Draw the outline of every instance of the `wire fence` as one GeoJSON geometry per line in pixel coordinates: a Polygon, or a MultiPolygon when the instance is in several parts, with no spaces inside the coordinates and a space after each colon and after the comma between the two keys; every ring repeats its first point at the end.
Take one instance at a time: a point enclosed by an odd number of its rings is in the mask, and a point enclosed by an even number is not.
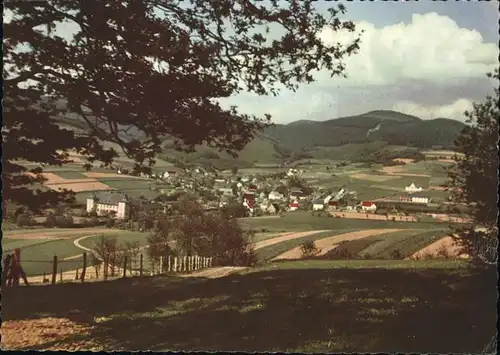
{"type": "Polygon", "coordinates": [[[162,256],[153,260],[141,252],[131,255],[124,253],[112,253],[101,257],[94,252],[85,252],[80,255],[64,259],[53,256],[52,260],[45,259],[33,260],[22,260],[21,255],[21,249],[17,249],[11,254],[7,254],[2,261],[3,265],[2,286],[9,287],[24,284],[28,285],[42,283],[54,284],[63,282],[76,281],[81,282],[103,280],[111,278],[137,276],[150,276],[168,273],[188,273],[211,267],[213,262],[213,258],[198,255],[172,256],[162,256]]]}

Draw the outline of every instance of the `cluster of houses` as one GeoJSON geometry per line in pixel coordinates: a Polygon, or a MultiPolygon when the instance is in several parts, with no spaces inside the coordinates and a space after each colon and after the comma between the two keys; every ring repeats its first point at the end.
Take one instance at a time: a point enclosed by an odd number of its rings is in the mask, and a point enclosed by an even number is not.
{"type": "MultiPolygon", "coordinates": [[[[213,201],[202,201],[208,209],[214,209],[222,207],[235,200],[247,208],[250,215],[256,215],[256,211],[260,210],[263,214],[276,214],[283,211],[294,211],[311,207],[313,211],[334,210],[359,211],[374,213],[378,208],[373,201],[358,201],[356,193],[342,188],[334,194],[322,195],[317,193],[307,196],[299,187],[284,188],[289,177],[302,173],[302,171],[291,168],[279,178],[261,175],[253,177],[241,176],[221,177],[202,168],[186,169],[172,167],[161,173],[142,176],[162,181],[169,184],[177,183],[179,189],[185,191],[189,190],[209,193],[218,197],[213,201]],[[212,183],[207,185],[202,181],[210,178],[212,183]]],[[[114,192],[106,192],[92,195],[87,199],[87,212],[95,211],[99,215],[109,214],[111,212],[119,219],[129,219],[131,201],[122,194],[114,192]]],[[[430,199],[422,194],[423,188],[412,184],[405,188],[406,195],[400,197],[400,201],[423,204],[429,203],[430,199]]],[[[116,172],[120,174],[127,174],[126,169],[121,168],[116,172]]]]}

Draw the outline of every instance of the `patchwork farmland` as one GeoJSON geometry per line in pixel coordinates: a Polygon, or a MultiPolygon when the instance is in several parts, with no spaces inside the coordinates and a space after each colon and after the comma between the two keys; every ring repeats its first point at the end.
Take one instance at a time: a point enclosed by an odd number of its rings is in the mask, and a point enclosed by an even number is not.
{"type": "MultiPolygon", "coordinates": [[[[105,349],[151,349],[164,350],[173,346],[177,349],[190,350],[198,349],[196,343],[177,332],[174,338],[162,331],[145,333],[139,330],[141,338],[134,336],[122,337],[119,325],[131,319],[140,322],[153,315],[164,324],[177,328],[176,317],[185,318],[197,312],[205,312],[208,329],[215,329],[210,342],[206,331],[195,333],[211,349],[235,350],[230,342],[222,341],[214,334],[228,332],[227,328],[212,320],[217,308],[228,317],[227,324],[234,324],[231,314],[236,312],[240,315],[253,314],[249,322],[264,322],[275,331],[306,336],[299,344],[268,339],[256,328],[247,325],[245,334],[253,339],[247,349],[272,351],[325,351],[333,347],[339,351],[360,350],[352,344],[366,344],[365,351],[385,351],[385,344],[402,344],[399,348],[411,351],[430,349],[430,331],[394,325],[416,335],[420,341],[399,337],[391,341],[373,327],[395,317],[410,317],[407,313],[422,303],[431,302],[429,296],[408,287],[408,282],[423,282],[444,294],[457,299],[467,290],[469,296],[485,298],[476,308],[456,303],[454,311],[475,314],[494,302],[487,297],[475,294],[474,285],[486,277],[483,271],[473,270],[453,238],[448,214],[436,213],[400,214],[396,213],[374,214],[349,211],[335,211],[315,214],[310,211],[283,211],[274,216],[237,218],[241,229],[251,232],[250,244],[256,256],[256,266],[219,266],[188,272],[180,256],[174,270],[173,259],[162,259],[163,263],[150,259],[148,238],[155,232],[111,228],[25,229],[6,230],[3,239],[3,259],[17,249],[21,249],[21,263],[31,285],[50,282],[54,256],[58,259],[56,284],[38,289],[37,293],[70,292],[70,286],[92,295],[86,309],[98,317],[87,321],[107,333],[106,338],[113,339],[113,344],[108,343],[105,349]],[[118,248],[136,244],[136,253],[128,260],[130,267],[124,280],[114,280],[115,274],[106,283],[92,282],[103,276],[97,273],[98,260],[90,256],[103,237],[116,242],[118,248]],[[139,284],[144,298],[134,304],[144,311],[137,311],[118,301],[112,315],[106,310],[114,309],[106,302],[106,308],[99,307],[106,292],[118,300],[122,292],[135,293],[139,284]],[[310,334],[300,325],[308,322],[290,319],[290,310],[310,315],[334,336],[310,334]],[[340,326],[347,327],[371,326],[365,334],[376,341],[356,337],[332,330],[340,326]],[[165,299],[165,304],[154,301],[153,285],[177,292],[178,299],[165,299]],[[460,292],[439,285],[456,281],[456,275],[470,275],[460,292]],[[356,314],[352,321],[341,313],[340,303],[356,314]],[[85,264],[88,268],[84,283],[74,284],[85,264]],[[142,260],[140,270],[144,275],[163,274],[152,278],[130,277],[138,274],[139,256],[142,260]],[[333,312],[342,317],[334,322],[325,318],[323,312],[333,312]],[[285,328],[268,320],[277,317],[289,323],[285,328]],[[393,292],[389,295],[375,280],[389,284],[393,292]],[[225,290],[233,296],[208,292],[214,290],[225,290]],[[433,273],[432,281],[424,276],[433,273]],[[283,297],[285,293],[292,294],[293,298],[283,297]],[[84,265],[84,252],[89,257],[84,265]],[[242,296],[249,300],[242,305],[242,296]]],[[[411,162],[395,167],[374,166],[367,168],[359,164],[351,164],[326,173],[326,168],[332,161],[318,161],[303,173],[303,180],[318,189],[334,190],[342,186],[356,191],[359,199],[378,201],[397,200],[407,186],[412,183],[423,188],[426,195],[439,203],[447,199],[449,192],[439,188],[445,178],[445,168],[450,163],[439,161],[411,162]]],[[[77,192],[77,202],[83,204],[90,193],[97,191],[112,191],[124,193],[134,198],[153,199],[163,189],[167,194],[171,187],[159,185],[153,179],[119,174],[115,171],[99,168],[86,172],[77,163],[66,167],[47,170],[46,188],[69,188],[77,192]]],[[[5,314],[7,332],[16,332],[17,327],[29,327],[35,334],[40,327],[34,320],[28,325],[25,319],[27,310],[9,309],[5,314]]],[[[56,295],[41,295],[56,300],[38,305],[35,311],[57,318],[68,305],[56,295]]],[[[32,298],[33,286],[11,290],[7,297],[10,305],[32,298]]],[[[79,334],[87,334],[86,347],[100,349],[104,339],[91,328],[78,328],[79,334]]],[[[287,170],[271,165],[238,170],[241,175],[281,173],[287,170]]],[[[463,342],[461,349],[473,349],[488,340],[486,335],[478,335],[475,341],[463,342]]],[[[467,324],[456,321],[444,324],[455,329],[455,334],[466,333],[467,324]]],[[[481,334],[488,333],[490,319],[484,314],[481,334]]],[[[57,329],[76,329],[77,325],[68,320],[57,329]]],[[[451,342],[444,340],[441,348],[449,352],[454,349],[451,342]]],[[[30,344],[30,338],[20,339],[10,336],[21,344],[30,344]]],[[[432,300],[434,307],[444,307],[444,303],[432,300]]],[[[116,265],[117,276],[123,274],[123,267],[116,265]]],[[[245,349],[245,342],[237,341],[238,349],[245,349]]],[[[232,173],[225,171],[220,174],[230,179],[232,173]]],[[[62,341],[61,347],[73,349],[62,341]]],[[[169,245],[176,247],[173,239],[169,245]]]]}

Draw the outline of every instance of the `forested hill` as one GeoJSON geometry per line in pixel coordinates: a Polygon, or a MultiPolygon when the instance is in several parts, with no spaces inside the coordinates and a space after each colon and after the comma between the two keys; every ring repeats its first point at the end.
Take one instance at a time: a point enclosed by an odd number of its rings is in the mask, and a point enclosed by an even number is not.
{"type": "Polygon", "coordinates": [[[340,146],[345,144],[378,141],[385,141],[391,145],[403,145],[421,148],[428,148],[439,145],[451,149],[454,145],[454,141],[465,125],[464,123],[450,119],[440,118],[429,120],[423,120],[417,117],[393,111],[372,111],[361,115],[339,118],[320,122],[316,121],[302,120],[283,125],[278,125],[266,129],[265,134],[275,139],[285,146],[298,149],[309,148],[316,146],[340,146]]]}

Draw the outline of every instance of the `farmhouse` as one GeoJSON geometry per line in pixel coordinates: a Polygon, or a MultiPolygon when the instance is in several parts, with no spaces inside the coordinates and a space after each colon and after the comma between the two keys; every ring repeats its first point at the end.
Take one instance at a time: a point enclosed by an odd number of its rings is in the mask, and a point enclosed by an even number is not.
{"type": "Polygon", "coordinates": [[[313,200],[312,204],[313,208],[313,211],[317,211],[324,210],[324,204],[323,200],[319,199],[315,199],[317,200],[313,200]]]}
{"type": "Polygon", "coordinates": [[[303,196],[303,192],[302,189],[293,187],[293,188],[290,189],[290,198],[295,199],[296,199],[303,196]]]}
{"type": "Polygon", "coordinates": [[[291,167],[287,173],[287,176],[293,176],[298,173],[297,169],[292,168],[291,167]]]}
{"type": "Polygon", "coordinates": [[[268,199],[271,200],[283,200],[285,196],[277,191],[271,191],[268,196],[268,199]]]}
{"type": "Polygon", "coordinates": [[[299,209],[299,202],[296,200],[295,200],[291,203],[290,203],[289,207],[290,211],[294,211],[299,209]]]}
{"type": "Polygon", "coordinates": [[[411,185],[407,187],[405,187],[405,191],[409,193],[412,193],[424,191],[422,187],[415,187],[417,186],[413,183],[411,183],[411,185]]]}
{"type": "Polygon", "coordinates": [[[361,210],[364,211],[375,212],[377,208],[375,204],[376,203],[374,203],[370,201],[363,201],[361,204],[361,210]]]}
{"type": "Polygon", "coordinates": [[[243,202],[243,206],[244,206],[249,210],[250,214],[253,214],[255,206],[255,200],[251,199],[244,199],[243,202]]]}
{"type": "Polygon", "coordinates": [[[94,193],[87,199],[86,204],[86,209],[88,213],[95,211],[99,215],[103,215],[107,213],[115,213],[117,219],[128,219],[130,212],[130,202],[128,198],[124,195],[120,193],[111,193],[107,192],[103,193],[94,193]]]}

